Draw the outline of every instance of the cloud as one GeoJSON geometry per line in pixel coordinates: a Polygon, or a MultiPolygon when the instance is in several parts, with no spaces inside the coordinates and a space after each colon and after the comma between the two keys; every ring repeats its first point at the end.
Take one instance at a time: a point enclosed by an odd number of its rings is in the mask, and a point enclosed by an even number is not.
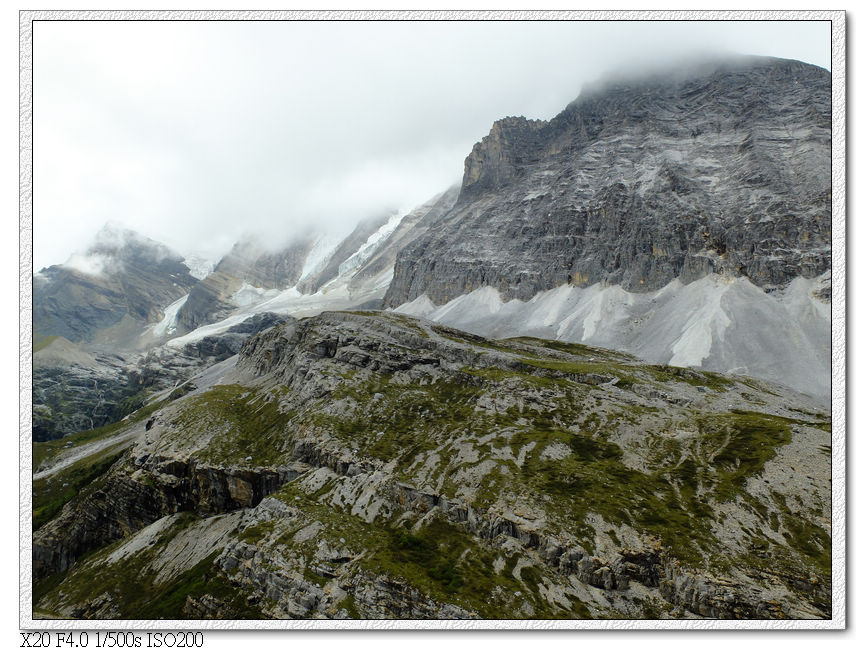
{"type": "Polygon", "coordinates": [[[34,265],[36,269],[65,260],[72,250],[83,249],[104,222],[114,219],[185,254],[219,255],[247,231],[281,242],[309,228],[347,229],[363,217],[416,205],[461,179],[464,158],[496,119],[510,114],[549,119],[577,97],[582,86],[610,71],[657,59],[675,59],[695,50],[722,50],[796,58],[828,66],[829,32],[826,24],[798,22],[680,23],[608,22],[41,22],[34,27],[34,265]]]}
{"type": "Polygon", "coordinates": [[[105,270],[110,267],[113,261],[111,257],[105,255],[73,253],[66,261],[63,266],[77,271],[86,275],[95,276],[102,276],[105,270]]]}

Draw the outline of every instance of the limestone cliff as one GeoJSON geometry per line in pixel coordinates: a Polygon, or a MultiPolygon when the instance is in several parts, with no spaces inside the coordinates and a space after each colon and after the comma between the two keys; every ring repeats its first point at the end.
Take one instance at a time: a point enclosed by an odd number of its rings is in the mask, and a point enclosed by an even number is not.
{"type": "Polygon", "coordinates": [[[590,87],[549,123],[512,117],[498,121],[467,158],[461,193],[455,208],[434,228],[401,251],[384,304],[395,307],[425,294],[437,306],[481,286],[495,287],[503,297],[527,300],[539,292],[567,284],[585,286],[602,282],[634,292],[656,291],[678,277],[684,284],[714,272],[745,277],[766,291],[783,287],[796,277],[814,278],[830,266],[830,76],[827,70],[800,62],[767,58],[741,57],[635,80],[621,79],[590,87]]]}

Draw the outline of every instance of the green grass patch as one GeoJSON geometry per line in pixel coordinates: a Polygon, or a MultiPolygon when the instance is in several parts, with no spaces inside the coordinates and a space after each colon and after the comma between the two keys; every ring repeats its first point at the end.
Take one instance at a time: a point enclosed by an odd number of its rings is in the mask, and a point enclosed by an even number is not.
{"type": "Polygon", "coordinates": [[[683,382],[693,386],[704,386],[716,390],[726,390],[737,385],[735,381],[719,373],[672,366],[658,365],[648,365],[643,367],[656,381],[664,383],[671,382],[683,382]]]}
{"type": "Polygon", "coordinates": [[[359,611],[358,611],[355,599],[352,595],[348,594],[341,602],[340,600],[339,606],[344,609],[345,609],[349,617],[353,619],[361,619],[362,617],[359,611]]]}
{"type": "Polygon", "coordinates": [[[275,522],[271,520],[267,520],[246,528],[237,536],[243,541],[250,544],[256,544],[272,533],[275,527],[275,522]]]}
{"type": "Polygon", "coordinates": [[[49,346],[60,337],[56,335],[48,336],[44,337],[35,333],[34,332],[33,341],[33,353],[41,351],[49,346]]]}
{"type": "Polygon", "coordinates": [[[239,464],[252,455],[252,463],[259,465],[279,462],[283,457],[286,437],[285,429],[294,414],[283,412],[280,408],[277,392],[270,394],[253,390],[237,385],[217,385],[201,395],[190,398],[172,422],[178,428],[172,435],[182,437],[208,426],[218,431],[210,440],[207,446],[198,453],[203,462],[239,464]]]}
{"type": "Polygon", "coordinates": [[[218,550],[179,576],[166,586],[155,587],[151,582],[152,592],[146,602],[142,603],[140,609],[130,619],[167,619],[184,618],[183,608],[189,598],[195,599],[208,595],[222,602],[226,612],[239,619],[254,619],[263,618],[261,611],[247,602],[238,588],[217,572],[214,562],[220,551],[218,550]]]}
{"type": "Polygon", "coordinates": [[[720,447],[710,464],[716,472],[715,498],[720,501],[732,501],[742,492],[747,479],[762,471],[764,464],[775,456],[777,448],[790,442],[791,438],[791,426],[795,421],[782,417],[747,411],[735,411],[730,413],[704,417],[697,419],[698,426],[705,438],[720,447]]]}
{"type": "Polygon", "coordinates": [[[779,493],[772,491],[772,498],[780,513],[781,527],[782,534],[789,546],[805,559],[806,564],[823,576],[828,576],[831,572],[831,537],[823,528],[797,513],[792,512],[784,498],[779,493]]]}
{"type": "Polygon", "coordinates": [[[392,312],[380,312],[384,317],[401,325],[410,329],[415,333],[425,339],[429,339],[429,334],[412,318],[403,314],[392,312]]]}
{"type": "Polygon", "coordinates": [[[390,382],[388,375],[352,384],[346,383],[333,393],[333,399],[345,399],[359,406],[338,416],[315,414],[310,418],[316,425],[358,447],[365,454],[387,461],[399,458],[401,467],[409,465],[418,454],[435,449],[439,441],[466,431],[482,432],[494,419],[475,413],[475,404],[483,390],[469,377],[458,376],[451,380],[440,380],[427,384],[398,385],[390,382]]]}
{"type": "MultiPolygon", "coordinates": [[[[523,599],[513,597],[514,592],[523,590],[524,598],[532,602],[537,618],[578,617],[583,613],[578,609],[568,610],[553,606],[541,597],[538,588],[542,571],[536,568],[536,579],[521,583],[509,572],[497,573],[491,568],[497,556],[496,551],[481,544],[462,525],[450,522],[439,516],[434,518],[421,530],[416,532],[400,528],[389,530],[386,545],[369,560],[369,569],[398,576],[440,601],[453,603],[478,613],[484,618],[507,618],[524,616],[518,611],[523,599]]],[[[532,570],[524,567],[522,575],[532,570]]]]}

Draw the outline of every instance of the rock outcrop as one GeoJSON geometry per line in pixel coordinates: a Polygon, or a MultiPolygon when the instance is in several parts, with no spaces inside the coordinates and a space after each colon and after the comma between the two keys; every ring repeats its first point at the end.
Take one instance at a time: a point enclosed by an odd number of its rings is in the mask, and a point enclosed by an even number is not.
{"type": "Polygon", "coordinates": [[[294,319],[263,311],[220,333],[203,337],[178,348],[163,345],[138,353],[86,352],[83,348],[58,337],[34,354],[33,387],[33,440],[38,441],[50,440],[117,422],[146,403],[154,394],[170,389],[188,390],[184,383],[196,372],[237,354],[246,340],[255,333],[294,319]]]}
{"type": "MultiPolygon", "coordinates": [[[[56,361],[35,358],[33,373],[33,441],[43,441],[56,439],[72,433],[100,427],[125,415],[130,411],[121,414],[118,408],[121,402],[134,394],[136,390],[129,390],[126,373],[127,361],[116,355],[86,355],[78,351],[74,363],[66,363],[67,355],[56,361]]],[[[55,347],[58,341],[49,347],[55,347]]]]}

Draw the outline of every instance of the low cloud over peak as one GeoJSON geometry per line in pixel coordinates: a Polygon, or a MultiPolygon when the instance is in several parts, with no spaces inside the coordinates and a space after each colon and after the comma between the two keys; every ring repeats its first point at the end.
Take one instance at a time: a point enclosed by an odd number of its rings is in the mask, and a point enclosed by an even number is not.
{"type": "Polygon", "coordinates": [[[828,67],[828,27],[820,23],[500,22],[41,22],[34,26],[34,268],[63,262],[73,250],[83,250],[101,225],[111,218],[182,253],[219,257],[246,232],[256,233],[277,247],[310,230],[350,230],[358,221],[394,210],[406,211],[460,180],[464,159],[497,119],[509,114],[549,120],[577,97],[583,85],[607,72],[662,58],[673,60],[696,49],[737,51],[799,59],[828,67]]]}

